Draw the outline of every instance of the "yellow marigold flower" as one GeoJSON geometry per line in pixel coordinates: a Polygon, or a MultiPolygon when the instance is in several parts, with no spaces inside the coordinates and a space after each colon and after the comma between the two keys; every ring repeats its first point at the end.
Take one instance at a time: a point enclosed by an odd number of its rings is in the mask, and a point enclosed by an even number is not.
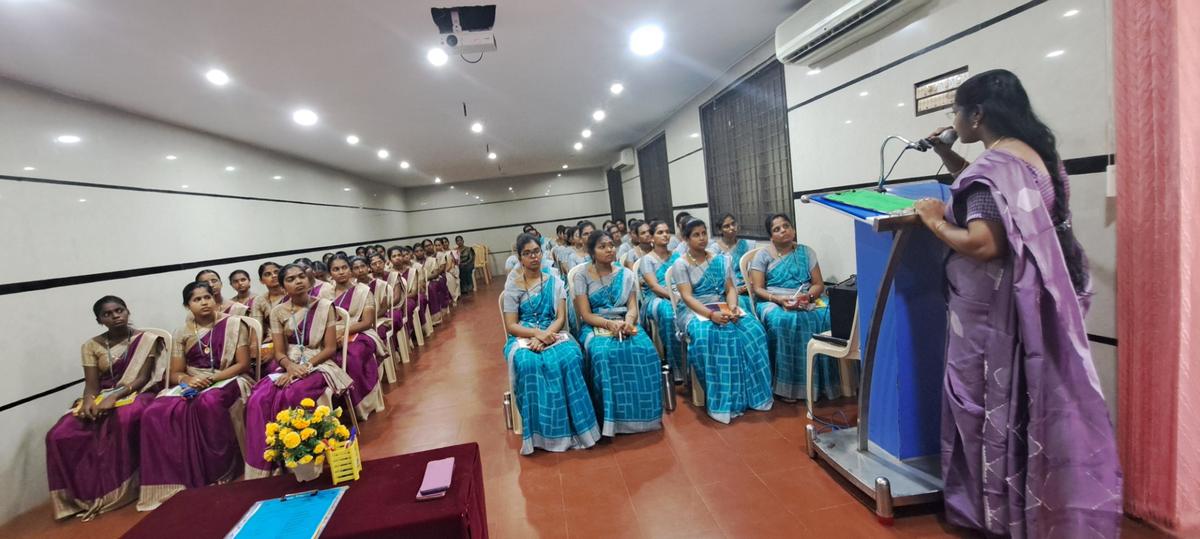
{"type": "Polygon", "coordinates": [[[310,423],[306,420],[302,418],[293,419],[291,423],[292,427],[298,430],[302,430],[308,427],[310,423]]]}
{"type": "Polygon", "coordinates": [[[317,434],[316,430],[310,427],[311,428],[306,428],[301,431],[300,434],[302,440],[307,440],[311,438],[317,434]]]}
{"type": "Polygon", "coordinates": [[[297,467],[297,463],[295,461],[289,460],[290,461],[286,461],[285,466],[290,469],[292,468],[296,468],[297,467]]]}
{"type": "Polygon", "coordinates": [[[278,412],[276,416],[276,420],[281,421],[286,421],[290,419],[290,414],[289,410],[285,409],[278,412]]]}
{"type": "Polygon", "coordinates": [[[316,408],[316,412],[320,413],[324,415],[328,415],[331,411],[329,407],[325,405],[321,405],[316,408]]]}
{"type": "Polygon", "coordinates": [[[339,408],[335,409],[334,413],[335,417],[336,417],[340,418],[342,415],[342,410],[339,406],[339,408]]]}
{"type": "Polygon", "coordinates": [[[327,414],[322,412],[319,410],[314,412],[311,419],[311,423],[319,423],[324,420],[327,414]]]}
{"type": "Polygon", "coordinates": [[[271,462],[276,458],[277,454],[276,450],[269,449],[263,452],[263,457],[265,461],[271,462]]]}
{"type": "Polygon", "coordinates": [[[284,436],[282,440],[283,440],[284,445],[287,449],[291,449],[297,447],[301,442],[301,438],[300,434],[293,431],[284,436]]]}
{"type": "Polygon", "coordinates": [[[266,424],[266,432],[265,430],[267,436],[271,436],[277,433],[280,429],[280,425],[274,422],[270,422],[266,424]]]}
{"type": "Polygon", "coordinates": [[[319,466],[323,464],[325,458],[324,455],[319,455],[315,458],[314,463],[319,466]]]}
{"type": "Polygon", "coordinates": [[[345,439],[349,439],[349,430],[345,426],[339,425],[335,430],[335,432],[339,438],[345,439]]]}
{"type": "Polygon", "coordinates": [[[314,400],[310,398],[304,398],[300,404],[303,407],[308,408],[312,408],[316,406],[316,404],[314,400]]]}
{"type": "Polygon", "coordinates": [[[323,453],[325,449],[325,445],[324,442],[318,442],[314,448],[313,449],[313,453],[315,454],[319,454],[323,453]]]}
{"type": "Polygon", "coordinates": [[[305,455],[299,459],[298,462],[300,464],[307,464],[311,462],[312,462],[314,457],[311,455],[305,455]]]}
{"type": "Polygon", "coordinates": [[[266,440],[265,441],[267,446],[269,446],[274,445],[276,441],[276,437],[274,436],[267,436],[266,440]]]}

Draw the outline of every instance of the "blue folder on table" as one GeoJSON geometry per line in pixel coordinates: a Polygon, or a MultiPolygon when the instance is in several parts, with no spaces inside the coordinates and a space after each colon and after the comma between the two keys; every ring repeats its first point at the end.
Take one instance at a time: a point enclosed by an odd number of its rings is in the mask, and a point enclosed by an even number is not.
{"type": "Polygon", "coordinates": [[[241,538],[269,539],[274,538],[316,538],[320,535],[341,498],[348,487],[343,486],[322,490],[315,490],[257,502],[250,508],[234,528],[226,535],[226,539],[241,538]]]}

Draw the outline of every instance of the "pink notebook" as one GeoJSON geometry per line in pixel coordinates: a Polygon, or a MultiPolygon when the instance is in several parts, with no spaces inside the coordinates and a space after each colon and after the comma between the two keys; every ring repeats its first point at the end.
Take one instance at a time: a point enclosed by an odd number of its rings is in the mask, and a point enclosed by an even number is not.
{"type": "Polygon", "coordinates": [[[443,496],[450,486],[454,467],[454,457],[449,457],[444,459],[431,461],[427,463],[425,474],[417,496],[417,500],[443,496]]]}

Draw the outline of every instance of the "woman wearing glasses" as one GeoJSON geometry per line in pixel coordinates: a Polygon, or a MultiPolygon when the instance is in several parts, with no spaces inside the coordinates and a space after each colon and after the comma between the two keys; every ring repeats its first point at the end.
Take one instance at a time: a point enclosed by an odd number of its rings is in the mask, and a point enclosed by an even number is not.
{"type": "Polygon", "coordinates": [[[566,322],[566,296],[564,284],[559,278],[542,267],[543,256],[540,243],[533,234],[521,233],[514,245],[522,263],[518,269],[508,274],[502,295],[501,306],[507,337],[504,352],[522,423],[522,455],[529,455],[537,448],[556,452],[590,447],[600,439],[600,433],[583,370],[583,355],[578,343],[563,332],[566,322]]]}

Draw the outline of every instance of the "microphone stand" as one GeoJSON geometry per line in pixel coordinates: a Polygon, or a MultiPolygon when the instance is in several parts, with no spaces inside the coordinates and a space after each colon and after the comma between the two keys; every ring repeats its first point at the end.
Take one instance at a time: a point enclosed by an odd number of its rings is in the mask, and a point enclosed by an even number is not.
{"type": "Polygon", "coordinates": [[[893,165],[903,156],[904,152],[910,149],[916,149],[919,151],[924,151],[919,144],[897,135],[891,135],[884,140],[880,147],[880,170],[878,182],[876,189],[879,192],[886,192],[884,188],[884,184],[891,171],[887,171],[886,176],[884,168],[885,149],[888,143],[893,140],[898,140],[904,143],[905,146],[897,157],[893,165]]]}

